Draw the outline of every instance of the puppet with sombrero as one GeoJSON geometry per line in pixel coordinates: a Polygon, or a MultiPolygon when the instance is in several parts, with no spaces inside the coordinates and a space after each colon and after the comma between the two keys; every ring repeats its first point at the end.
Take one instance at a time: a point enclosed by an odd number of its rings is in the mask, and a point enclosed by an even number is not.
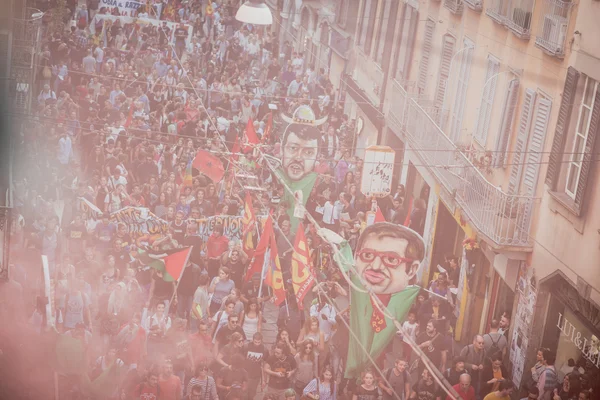
{"type": "Polygon", "coordinates": [[[284,132],[281,144],[281,151],[282,155],[281,166],[276,172],[277,177],[291,189],[292,193],[285,191],[284,200],[289,205],[288,214],[291,220],[292,232],[294,232],[302,215],[304,207],[315,183],[318,174],[314,172],[320,147],[321,133],[318,127],[327,121],[327,117],[316,119],[315,114],[309,106],[303,105],[296,109],[291,117],[282,114],[282,119],[289,123],[284,132]]]}

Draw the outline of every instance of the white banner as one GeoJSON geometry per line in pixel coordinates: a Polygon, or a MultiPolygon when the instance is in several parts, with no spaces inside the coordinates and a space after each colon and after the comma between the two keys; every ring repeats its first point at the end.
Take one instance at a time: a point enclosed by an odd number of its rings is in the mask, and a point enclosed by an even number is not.
{"type": "Polygon", "coordinates": [[[384,197],[391,193],[391,187],[395,156],[395,151],[387,146],[371,146],[366,149],[365,154],[362,174],[361,191],[367,197],[373,196],[384,197]]]}
{"type": "Polygon", "coordinates": [[[101,9],[105,7],[110,14],[114,14],[113,11],[117,8],[119,16],[130,16],[134,17],[137,15],[137,11],[141,6],[146,4],[146,1],[117,0],[101,0],[99,6],[99,10],[103,10],[101,9]]]}
{"type": "MultiPolygon", "coordinates": [[[[170,37],[169,39],[171,43],[175,43],[175,38],[174,33],[179,24],[175,22],[144,18],[138,18],[126,16],[116,16],[105,14],[96,14],[89,27],[92,34],[96,34],[96,25],[107,21],[111,26],[116,20],[120,20],[121,26],[134,23],[143,26],[147,25],[162,26],[165,22],[170,30],[170,37]]],[[[188,35],[186,39],[189,44],[193,35],[193,26],[185,23],[184,26],[187,31],[188,35]]],[[[106,27],[108,30],[109,26],[106,27]]]]}

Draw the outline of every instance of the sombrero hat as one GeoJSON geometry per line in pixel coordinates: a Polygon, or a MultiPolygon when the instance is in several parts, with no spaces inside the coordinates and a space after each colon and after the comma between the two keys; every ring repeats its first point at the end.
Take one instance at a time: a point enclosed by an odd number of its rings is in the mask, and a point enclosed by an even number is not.
{"type": "Polygon", "coordinates": [[[321,125],[326,122],[328,117],[326,116],[320,119],[316,119],[316,116],[313,110],[307,105],[301,105],[296,109],[291,117],[288,116],[282,113],[281,118],[286,122],[290,124],[299,124],[313,126],[317,126],[321,125]]]}

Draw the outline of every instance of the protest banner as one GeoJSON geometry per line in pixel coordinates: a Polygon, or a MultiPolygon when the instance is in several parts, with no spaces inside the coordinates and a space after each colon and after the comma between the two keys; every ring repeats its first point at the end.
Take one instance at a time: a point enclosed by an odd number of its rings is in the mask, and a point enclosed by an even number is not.
{"type": "Polygon", "coordinates": [[[108,9],[112,14],[116,7],[120,16],[128,16],[135,17],[140,7],[146,4],[146,1],[115,0],[101,0],[99,5],[100,9],[104,8],[108,9]]]}
{"type": "Polygon", "coordinates": [[[118,224],[119,223],[124,223],[128,228],[128,233],[134,238],[147,235],[158,235],[167,234],[169,230],[169,224],[152,213],[150,212],[148,208],[140,207],[127,207],[111,214],[111,222],[118,224]]]}
{"type": "Polygon", "coordinates": [[[196,219],[198,226],[198,234],[205,242],[213,232],[214,227],[217,223],[223,225],[224,230],[223,234],[230,239],[234,239],[241,240],[243,228],[243,217],[239,216],[225,215],[218,215],[205,218],[196,219]]]}
{"type": "MultiPolygon", "coordinates": [[[[117,20],[119,20],[121,26],[134,23],[138,25],[142,28],[149,25],[152,25],[158,28],[165,24],[169,28],[170,32],[169,39],[171,43],[175,43],[175,38],[174,33],[179,24],[174,22],[158,20],[150,18],[139,18],[128,16],[117,16],[105,14],[96,14],[93,19],[89,27],[91,33],[95,35],[97,26],[103,26],[107,24],[106,28],[110,27],[117,20]]],[[[183,24],[188,34],[186,41],[189,43],[191,41],[193,34],[193,26],[188,24],[183,24]]]]}

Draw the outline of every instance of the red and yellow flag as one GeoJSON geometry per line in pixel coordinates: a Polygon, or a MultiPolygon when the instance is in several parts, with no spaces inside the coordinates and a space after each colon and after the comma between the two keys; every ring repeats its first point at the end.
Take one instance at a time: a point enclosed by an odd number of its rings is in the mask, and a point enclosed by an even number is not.
{"type": "Polygon", "coordinates": [[[250,281],[250,280],[255,273],[261,274],[263,267],[267,250],[270,244],[270,238],[273,233],[273,226],[271,217],[267,217],[265,225],[262,234],[254,252],[252,259],[244,280],[246,282],[250,281]]]}
{"type": "Polygon", "coordinates": [[[244,215],[242,220],[243,226],[242,237],[243,245],[243,249],[246,254],[251,258],[253,257],[254,250],[253,233],[256,228],[256,216],[252,204],[252,200],[249,192],[246,192],[246,195],[244,205],[244,215]]]}
{"type": "Polygon", "coordinates": [[[305,296],[309,291],[315,282],[309,251],[302,223],[300,223],[297,230],[291,264],[292,280],[293,287],[299,309],[303,309],[303,300],[305,296]]]}
{"type": "Polygon", "coordinates": [[[281,304],[286,300],[286,295],[283,278],[282,271],[278,254],[275,236],[273,230],[271,230],[270,240],[269,269],[265,277],[265,283],[272,288],[274,299],[275,297],[275,304],[279,306],[281,304]]]}
{"type": "Polygon", "coordinates": [[[273,112],[269,113],[263,134],[261,138],[261,142],[263,143],[267,143],[269,141],[272,129],[273,123],[273,112]]]}

